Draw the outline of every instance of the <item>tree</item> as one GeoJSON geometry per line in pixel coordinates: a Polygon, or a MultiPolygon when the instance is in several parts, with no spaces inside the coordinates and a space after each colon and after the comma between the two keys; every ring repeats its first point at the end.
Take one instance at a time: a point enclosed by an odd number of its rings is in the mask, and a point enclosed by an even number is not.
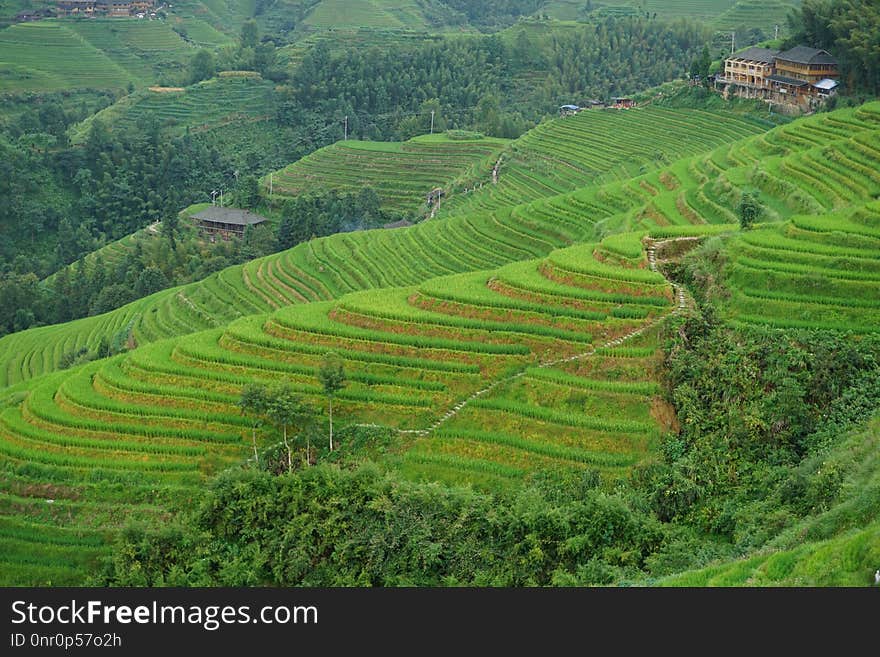
{"type": "Polygon", "coordinates": [[[243,389],[237,405],[241,410],[241,414],[250,416],[252,429],[252,441],[255,463],[259,466],[259,459],[256,442],[256,430],[263,423],[263,418],[267,412],[269,404],[269,399],[267,390],[265,386],[257,384],[248,384],[243,389]]]}
{"type": "Polygon", "coordinates": [[[292,216],[286,215],[281,221],[278,228],[276,237],[278,250],[285,250],[294,246],[297,242],[295,234],[295,221],[292,216]]]}
{"type": "Polygon", "coordinates": [[[177,234],[179,231],[179,214],[175,211],[167,213],[161,224],[161,232],[162,236],[166,237],[172,250],[176,250],[177,246],[176,239],[177,234]]]}
{"type": "Polygon", "coordinates": [[[344,368],[340,359],[334,352],[327,352],[324,357],[318,372],[318,377],[329,402],[329,450],[333,452],[333,396],[346,385],[346,376],[344,368]]]}
{"type": "Polygon", "coordinates": [[[692,78],[699,77],[703,79],[707,79],[711,65],[711,57],[709,51],[708,46],[704,45],[703,49],[699,57],[695,58],[691,64],[690,73],[692,78]]]}
{"type": "Polygon", "coordinates": [[[253,175],[244,175],[237,181],[236,190],[236,200],[241,207],[252,209],[259,203],[259,183],[257,177],[253,175]]]}
{"type": "Polygon", "coordinates": [[[252,225],[246,227],[240,249],[240,256],[242,261],[255,259],[275,252],[276,248],[276,239],[270,227],[265,225],[252,225]]]}
{"type": "Polygon", "coordinates": [[[242,24],[240,35],[241,48],[256,48],[257,46],[259,31],[257,23],[254,19],[249,19],[242,24]]]}
{"type": "Polygon", "coordinates": [[[200,49],[193,58],[190,67],[190,83],[193,84],[211,78],[215,72],[215,63],[213,55],[209,50],[200,49]]]}
{"type": "Polygon", "coordinates": [[[306,455],[306,463],[310,465],[311,459],[310,430],[314,415],[313,410],[304,403],[299,396],[295,394],[290,384],[282,384],[269,392],[266,408],[266,414],[273,423],[282,430],[283,442],[287,451],[289,472],[293,470],[292,453],[288,438],[288,427],[292,425],[299,425],[301,433],[305,434],[307,442],[306,455]]]}
{"type": "Polygon", "coordinates": [[[744,192],[737,207],[740,223],[742,230],[750,230],[763,212],[763,207],[753,193],[749,192],[744,192]]]}

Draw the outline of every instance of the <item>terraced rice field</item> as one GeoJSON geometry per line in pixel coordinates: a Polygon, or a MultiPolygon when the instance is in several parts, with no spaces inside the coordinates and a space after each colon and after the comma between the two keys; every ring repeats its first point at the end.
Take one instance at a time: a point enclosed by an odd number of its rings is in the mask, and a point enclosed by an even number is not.
{"type": "Polygon", "coordinates": [[[67,26],[57,21],[45,21],[15,24],[0,32],[0,91],[52,91],[67,88],[91,88],[100,89],[123,88],[130,82],[138,81],[136,76],[67,26]]]}
{"type": "Polygon", "coordinates": [[[563,468],[596,467],[611,479],[646,455],[669,418],[658,406],[658,388],[651,376],[658,362],[650,328],[674,309],[670,286],[639,257],[624,266],[608,264],[614,253],[600,244],[588,244],[496,270],[436,279],[423,285],[353,293],[334,301],[303,304],[241,318],[223,329],[198,332],[174,341],[159,341],[129,353],[36,379],[28,386],[10,387],[0,399],[0,479],[0,541],[8,548],[0,554],[4,583],[60,584],[81,582],[126,518],[159,525],[171,510],[189,504],[207,476],[248,456],[250,425],[234,405],[244,383],[287,381],[318,405],[323,401],[315,372],[325,351],[332,348],[343,359],[351,383],[337,397],[337,414],[351,421],[378,422],[401,429],[400,453],[389,460],[412,476],[512,485],[525,474],[546,465],[563,468]],[[616,346],[633,333],[632,346],[616,346]]]}
{"type": "MultiPolygon", "coordinates": [[[[143,243],[160,235],[158,225],[155,233],[149,228],[138,231],[106,245],[97,250],[90,253],[84,257],[86,265],[91,266],[99,257],[107,267],[113,267],[123,261],[139,241],[143,243]]],[[[68,274],[73,275],[77,263],[73,263],[67,266],[68,274]]],[[[51,284],[56,274],[47,277],[44,281],[51,284]]]]}
{"type": "Polygon", "coordinates": [[[64,24],[130,73],[143,80],[152,80],[176,70],[183,70],[194,51],[193,47],[185,41],[164,22],[157,21],[117,19],[113,18],[84,21],[71,21],[64,24]]]}
{"type": "Polygon", "coordinates": [[[739,0],[733,6],[714,18],[713,25],[722,30],[730,30],[745,27],[750,28],[759,27],[772,36],[774,25],[779,25],[781,36],[787,32],[787,23],[786,18],[789,12],[798,7],[800,3],[792,0],[739,0]]]}
{"type": "Polygon", "coordinates": [[[92,121],[97,118],[113,129],[125,130],[135,125],[141,125],[148,120],[155,120],[181,134],[188,130],[202,130],[220,126],[232,122],[264,121],[271,117],[275,110],[274,84],[258,77],[219,77],[188,87],[182,91],[154,91],[146,89],[125,97],[73,128],[71,138],[75,143],[85,141],[92,121]]]}
{"type": "MultiPolygon", "coordinates": [[[[658,16],[667,19],[676,17],[699,18],[711,20],[734,5],[737,0],[648,0],[644,2],[636,0],[605,0],[591,5],[603,14],[631,15],[640,12],[657,12],[658,16]]],[[[541,6],[538,14],[548,13],[551,17],[563,20],[575,20],[582,17],[586,3],[576,0],[553,0],[541,6]]],[[[762,23],[754,23],[756,27],[762,23]]]]}
{"type": "Polygon", "coordinates": [[[173,509],[188,505],[207,476],[248,456],[251,429],[234,404],[245,383],[289,381],[301,394],[322,405],[316,370],[325,351],[334,349],[344,361],[351,382],[338,397],[338,415],[349,421],[384,424],[400,431],[398,447],[385,461],[413,478],[467,483],[490,488],[515,486],[538,470],[596,468],[611,482],[651,452],[660,433],[675,429],[675,415],[659,396],[657,327],[686,300],[647,265],[643,237],[728,234],[737,229],[731,210],[741,187],[757,187],[772,222],[730,238],[730,264],[725,278],[733,293],[722,310],[734,322],[876,331],[880,258],[879,102],[862,107],[821,114],[736,142],[718,145],[629,179],[616,178],[569,193],[423,223],[410,228],[334,235],[217,274],[200,283],[161,292],[104,316],[14,334],[0,340],[4,392],[0,393],[0,543],[0,569],[11,583],[79,583],[93,567],[127,517],[158,526],[173,509]],[[57,373],[60,354],[130,326],[139,349],[57,373]]]}
{"type": "Polygon", "coordinates": [[[205,24],[211,26],[216,30],[230,34],[236,34],[243,22],[256,14],[256,0],[238,0],[231,2],[224,0],[179,0],[173,4],[175,18],[183,18],[186,22],[196,19],[205,24]]]}
{"type": "Polygon", "coordinates": [[[439,34],[428,34],[423,31],[398,29],[388,30],[354,27],[346,29],[335,28],[331,30],[317,31],[291,44],[278,48],[277,53],[278,61],[283,63],[291,70],[298,66],[307,52],[311,51],[319,42],[325,45],[330,53],[335,55],[349,49],[363,49],[374,48],[402,53],[407,49],[419,47],[431,42],[439,42],[443,37],[439,34]]]}
{"type": "MultiPolygon", "coordinates": [[[[634,179],[609,183],[498,210],[455,214],[447,219],[426,221],[407,229],[379,230],[342,234],[310,241],[288,251],[222,271],[196,284],[164,291],[113,312],[59,326],[34,329],[0,338],[0,384],[8,385],[54,370],[64,352],[83,346],[96,347],[102,336],[112,336],[131,323],[134,338],[139,345],[208,328],[222,327],[238,317],[311,301],[332,299],[353,291],[384,287],[415,285],[438,276],[480,270],[547,255],[550,251],[637,226],[658,235],[682,235],[694,230],[725,232],[735,223],[736,189],[758,187],[770,220],[783,220],[801,213],[829,213],[849,200],[854,206],[870,202],[876,193],[877,143],[880,132],[880,103],[822,114],[677,162],[634,179]],[[819,186],[810,167],[830,171],[819,186]]],[[[607,240],[624,255],[635,247],[625,237],[619,243],[607,240]]]]}
{"type": "Polygon", "coordinates": [[[486,186],[468,194],[456,194],[446,206],[446,213],[491,210],[571,191],[578,188],[632,178],[651,170],[659,169],[681,158],[710,150],[719,145],[763,132],[768,128],[728,114],[696,110],[682,112],[678,110],[650,106],[628,110],[602,110],[584,111],[574,116],[541,124],[516,141],[503,153],[498,184],[486,186]]]}
{"type": "Polygon", "coordinates": [[[148,83],[172,71],[184,69],[194,51],[194,47],[183,39],[166,22],[116,18],[83,21],[63,20],[43,20],[32,23],[20,23],[0,32],[0,90],[14,91],[49,90],[76,88],[124,88],[129,82],[148,83]]]}
{"type": "MultiPolygon", "coordinates": [[[[422,211],[426,203],[426,195],[437,187],[447,188],[457,179],[470,179],[481,180],[491,175],[491,169],[507,140],[485,138],[473,140],[453,140],[441,135],[426,135],[401,143],[389,142],[343,141],[318,150],[273,175],[273,194],[280,198],[318,192],[328,189],[356,192],[365,186],[374,187],[386,208],[397,210],[422,211]]],[[[264,191],[268,193],[268,176],[262,180],[264,191]]]]}
{"type": "Polygon", "coordinates": [[[406,28],[411,29],[426,28],[427,24],[419,3],[414,0],[321,0],[309,13],[304,22],[311,27],[322,29],[339,29],[365,27],[374,28],[406,28]]]}
{"type": "Polygon", "coordinates": [[[726,307],[733,320],[749,324],[760,324],[783,328],[813,327],[862,333],[877,331],[880,326],[880,202],[875,202],[851,212],[825,215],[796,216],[784,224],[751,231],[737,237],[731,248],[732,259],[726,280],[734,293],[726,307]]]}

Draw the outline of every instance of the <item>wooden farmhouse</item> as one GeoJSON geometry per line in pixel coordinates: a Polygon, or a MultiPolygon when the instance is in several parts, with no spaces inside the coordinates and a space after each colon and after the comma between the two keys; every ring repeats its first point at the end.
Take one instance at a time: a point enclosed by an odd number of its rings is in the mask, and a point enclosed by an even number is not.
{"type": "Polygon", "coordinates": [[[233,236],[242,237],[247,226],[258,225],[266,221],[264,217],[246,210],[234,208],[213,206],[193,215],[193,216],[202,232],[212,236],[218,235],[224,239],[228,239],[233,236]]]}

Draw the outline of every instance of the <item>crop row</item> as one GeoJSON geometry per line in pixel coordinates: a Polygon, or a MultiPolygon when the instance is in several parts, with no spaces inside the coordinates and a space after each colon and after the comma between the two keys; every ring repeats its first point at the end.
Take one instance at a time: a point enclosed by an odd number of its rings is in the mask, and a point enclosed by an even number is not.
{"type": "Polygon", "coordinates": [[[659,395],[660,387],[657,383],[645,381],[641,382],[628,382],[599,379],[592,379],[570,374],[566,372],[550,368],[529,368],[524,372],[527,378],[544,381],[571,388],[645,396],[659,395]]]}
{"type": "Polygon", "coordinates": [[[630,433],[651,434],[656,431],[656,426],[644,422],[598,418],[582,414],[555,410],[514,401],[504,398],[479,398],[470,403],[475,407],[496,410],[537,420],[574,427],[618,433],[630,433]]]}

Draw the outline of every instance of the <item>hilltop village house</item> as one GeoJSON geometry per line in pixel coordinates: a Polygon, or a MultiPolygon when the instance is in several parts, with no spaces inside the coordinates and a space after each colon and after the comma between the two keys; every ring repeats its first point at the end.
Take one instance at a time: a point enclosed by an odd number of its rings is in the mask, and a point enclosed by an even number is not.
{"type": "Polygon", "coordinates": [[[235,208],[213,206],[193,215],[201,231],[213,237],[218,235],[227,240],[232,236],[242,237],[247,226],[258,225],[266,221],[264,217],[249,211],[235,208]]]}
{"type": "Polygon", "coordinates": [[[781,104],[809,110],[835,93],[838,83],[839,72],[836,60],[826,51],[804,46],[798,46],[783,52],[764,48],[752,47],[728,57],[724,64],[724,74],[715,77],[715,88],[727,96],[734,95],[742,97],[763,99],[771,103],[781,104]]]}
{"type": "Polygon", "coordinates": [[[155,7],[155,0],[57,0],[56,7],[58,16],[86,16],[127,17],[141,13],[146,13],[155,7]]]}

